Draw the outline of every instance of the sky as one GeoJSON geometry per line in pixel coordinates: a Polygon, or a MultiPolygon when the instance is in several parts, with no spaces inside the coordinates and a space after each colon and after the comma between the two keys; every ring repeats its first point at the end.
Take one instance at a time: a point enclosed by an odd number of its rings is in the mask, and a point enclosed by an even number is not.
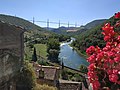
{"type": "MultiPolygon", "coordinates": [[[[119,12],[120,10],[120,0],[1,0],[0,3],[0,14],[5,14],[15,16],[26,19],[27,20],[32,20],[34,16],[35,21],[45,21],[48,19],[52,22],[59,22],[60,19],[60,22],[65,23],[75,24],[76,22],[78,25],[79,26],[84,25],[94,20],[99,19],[107,19],[114,15],[114,13],[119,12]]],[[[35,24],[39,25],[42,27],[46,27],[46,25],[45,23],[35,22],[35,24]]],[[[53,27],[58,27],[58,24],[51,24],[48,26],[53,27]]],[[[60,26],[66,26],[64,25],[60,24],[62,25],[60,26]]]]}

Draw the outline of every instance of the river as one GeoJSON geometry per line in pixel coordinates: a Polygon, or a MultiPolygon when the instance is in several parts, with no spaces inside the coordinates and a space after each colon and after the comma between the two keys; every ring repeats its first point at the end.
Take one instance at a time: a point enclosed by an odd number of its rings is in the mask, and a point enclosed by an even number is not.
{"type": "Polygon", "coordinates": [[[71,68],[79,70],[80,65],[82,64],[88,66],[88,63],[85,58],[82,57],[74,50],[73,49],[69,44],[70,44],[74,41],[72,40],[76,40],[73,38],[72,37],[70,42],[62,43],[60,46],[60,52],[59,56],[60,60],[63,60],[64,65],[71,68]]]}

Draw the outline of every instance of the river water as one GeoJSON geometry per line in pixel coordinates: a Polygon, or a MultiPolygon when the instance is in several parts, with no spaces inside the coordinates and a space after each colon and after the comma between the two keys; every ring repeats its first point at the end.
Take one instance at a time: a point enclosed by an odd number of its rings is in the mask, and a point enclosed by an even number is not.
{"type": "Polygon", "coordinates": [[[82,64],[88,66],[89,65],[85,58],[82,57],[74,50],[73,49],[69,44],[71,44],[73,40],[75,40],[73,37],[70,42],[64,43],[63,42],[60,46],[60,52],[59,56],[60,60],[63,60],[64,65],[69,67],[75,69],[79,70],[80,65],[82,64]]]}

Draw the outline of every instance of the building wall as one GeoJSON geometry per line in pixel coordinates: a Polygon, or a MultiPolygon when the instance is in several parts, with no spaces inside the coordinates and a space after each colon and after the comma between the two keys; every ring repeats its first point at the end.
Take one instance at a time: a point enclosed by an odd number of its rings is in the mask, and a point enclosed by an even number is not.
{"type": "Polygon", "coordinates": [[[37,82],[42,85],[45,84],[49,85],[50,86],[55,86],[55,85],[53,80],[41,79],[37,79],[37,82]]]}
{"type": "MultiPolygon", "coordinates": [[[[23,33],[22,35],[23,31],[19,28],[15,27],[15,26],[4,23],[1,23],[0,21],[0,88],[3,84],[4,86],[6,82],[8,83],[8,80],[10,82],[16,73],[16,72],[20,70],[21,66],[21,64],[23,56],[23,42],[24,44],[23,37],[23,33]]],[[[8,86],[10,85],[6,85],[8,86]]],[[[6,88],[5,90],[7,90],[6,88]]]]}
{"type": "Polygon", "coordinates": [[[59,90],[82,90],[81,87],[82,84],[78,84],[70,83],[60,83],[59,86],[59,90]]]}

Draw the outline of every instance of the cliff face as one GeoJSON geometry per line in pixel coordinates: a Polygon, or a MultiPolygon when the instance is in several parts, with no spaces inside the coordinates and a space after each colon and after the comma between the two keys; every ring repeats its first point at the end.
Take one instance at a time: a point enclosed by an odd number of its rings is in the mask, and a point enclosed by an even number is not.
{"type": "MultiPolygon", "coordinates": [[[[8,88],[12,87],[11,86],[10,84],[6,86],[7,81],[8,82],[11,82],[12,78],[14,78],[14,77],[16,74],[16,72],[20,71],[21,66],[23,61],[23,43],[24,45],[23,36],[23,29],[19,27],[13,25],[7,24],[3,22],[0,22],[0,90],[9,90],[8,88]],[[7,88],[8,89],[3,89],[3,88],[7,88]]],[[[11,88],[10,90],[12,90],[11,88]]]]}

